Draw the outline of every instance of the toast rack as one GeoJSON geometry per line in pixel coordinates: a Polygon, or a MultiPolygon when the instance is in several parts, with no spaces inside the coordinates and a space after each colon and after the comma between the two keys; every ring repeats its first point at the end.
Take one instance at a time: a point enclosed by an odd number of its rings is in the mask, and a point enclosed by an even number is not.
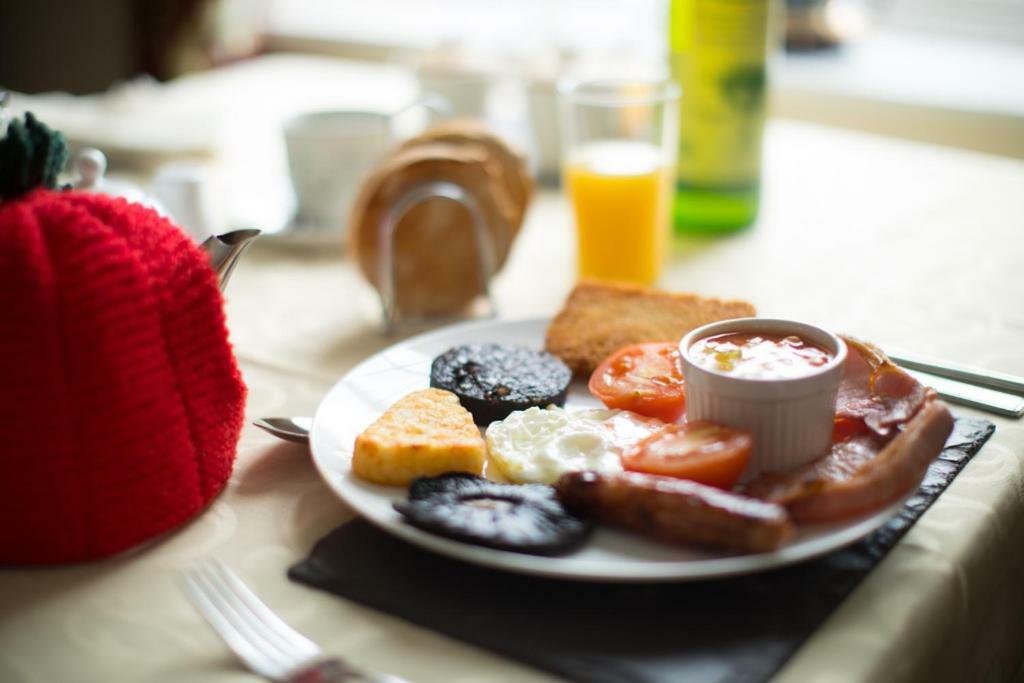
{"type": "MultiPolygon", "coordinates": [[[[378,289],[383,316],[383,333],[392,334],[404,323],[426,323],[426,318],[402,319],[397,306],[397,280],[395,258],[395,235],[402,218],[414,207],[428,200],[441,199],[453,202],[463,207],[471,218],[476,255],[483,283],[483,287],[475,302],[467,307],[467,311],[478,310],[480,301],[484,301],[483,312],[468,315],[472,317],[494,317],[497,311],[490,291],[490,281],[496,270],[497,260],[493,238],[482,209],[476,199],[460,185],[450,181],[429,181],[414,186],[384,213],[379,228],[378,272],[382,274],[378,289]]],[[[440,318],[432,317],[428,319],[433,323],[468,316],[445,316],[440,318]]]]}

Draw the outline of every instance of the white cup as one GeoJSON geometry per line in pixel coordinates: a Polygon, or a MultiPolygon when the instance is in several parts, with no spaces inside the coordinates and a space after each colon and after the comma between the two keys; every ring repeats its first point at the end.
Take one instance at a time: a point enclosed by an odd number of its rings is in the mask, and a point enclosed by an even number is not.
{"type": "Polygon", "coordinates": [[[750,433],[753,442],[751,455],[740,481],[746,481],[763,472],[790,470],[824,455],[831,445],[837,394],[847,350],[845,343],[837,336],[821,328],[805,323],[780,319],[742,318],[709,324],[693,330],[679,344],[686,384],[686,421],[705,420],[750,433]],[[704,367],[691,360],[690,349],[697,341],[719,334],[736,332],[795,335],[828,351],[833,356],[828,362],[802,376],[783,379],[755,379],[733,376],[704,367]]]}
{"type": "Polygon", "coordinates": [[[554,182],[558,180],[561,171],[562,153],[561,136],[559,124],[558,93],[555,83],[548,81],[536,81],[527,85],[527,102],[533,142],[534,161],[537,175],[543,182],[554,182]]]}
{"type": "Polygon", "coordinates": [[[430,111],[429,116],[431,123],[450,117],[465,117],[483,120],[487,118],[489,97],[495,82],[494,76],[488,73],[462,70],[448,70],[436,68],[420,67],[417,71],[421,98],[438,97],[445,103],[444,111],[430,111]]]}
{"type": "Polygon", "coordinates": [[[222,216],[224,211],[217,198],[223,195],[214,188],[214,180],[207,166],[199,163],[186,161],[175,161],[162,165],[156,170],[152,183],[152,192],[160,203],[165,207],[171,218],[199,243],[210,237],[224,231],[222,216]]]}
{"type": "Polygon", "coordinates": [[[381,112],[339,110],[301,114],[289,120],[284,129],[291,180],[296,197],[297,208],[292,230],[298,232],[342,235],[346,228],[348,211],[360,184],[366,175],[388,152],[393,142],[392,116],[381,112]]]}

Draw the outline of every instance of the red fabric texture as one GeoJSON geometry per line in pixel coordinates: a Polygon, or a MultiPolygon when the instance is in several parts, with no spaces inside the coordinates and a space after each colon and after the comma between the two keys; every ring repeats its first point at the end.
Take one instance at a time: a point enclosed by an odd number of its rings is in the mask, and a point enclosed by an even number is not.
{"type": "Polygon", "coordinates": [[[122,551],[184,523],[208,505],[229,480],[243,419],[245,389],[229,343],[218,282],[207,258],[182,231],[150,209],[102,195],[39,190],[0,205],[0,564],[45,564],[94,559],[122,551]]]}

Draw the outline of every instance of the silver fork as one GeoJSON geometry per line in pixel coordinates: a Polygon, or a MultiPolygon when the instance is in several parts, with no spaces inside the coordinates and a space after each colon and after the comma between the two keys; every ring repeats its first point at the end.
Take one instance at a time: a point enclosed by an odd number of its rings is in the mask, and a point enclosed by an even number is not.
{"type": "Polygon", "coordinates": [[[206,560],[183,572],[182,584],[188,598],[230,648],[249,669],[266,678],[287,683],[410,683],[402,678],[359,670],[338,659],[326,656],[316,644],[287,625],[243,583],[241,579],[218,560],[206,560]]]}

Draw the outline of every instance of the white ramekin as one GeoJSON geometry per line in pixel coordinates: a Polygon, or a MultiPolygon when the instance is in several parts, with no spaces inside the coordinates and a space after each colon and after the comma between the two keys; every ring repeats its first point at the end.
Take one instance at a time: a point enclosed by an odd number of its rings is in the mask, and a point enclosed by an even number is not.
{"type": "Polygon", "coordinates": [[[740,318],[709,324],[693,330],[681,340],[680,347],[686,391],[686,417],[688,421],[706,420],[748,432],[752,437],[752,453],[741,479],[745,481],[763,472],[788,470],[811,461],[824,454],[831,444],[837,392],[847,351],[845,343],[834,334],[813,325],[790,320],[757,318],[740,318]],[[835,354],[828,363],[801,377],[769,380],[736,377],[702,367],[691,361],[689,351],[692,345],[702,339],[720,334],[735,332],[782,334],[794,334],[835,354]]]}

